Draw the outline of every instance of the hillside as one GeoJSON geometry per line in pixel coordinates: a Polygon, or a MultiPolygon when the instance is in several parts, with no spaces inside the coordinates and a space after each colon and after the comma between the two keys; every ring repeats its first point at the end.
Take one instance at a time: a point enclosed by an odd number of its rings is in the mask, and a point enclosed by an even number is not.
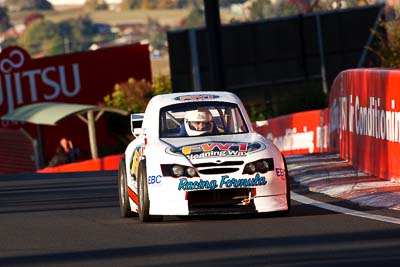
{"type": "MultiPolygon", "coordinates": [[[[182,20],[187,17],[190,12],[190,9],[175,9],[153,10],[142,10],[120,11],[106,10],[108,11],[93,11],[89,12],[82,7],[78,6],[59,6],[53,11],[41,11],[40,13],[44,15],[46,20],[49,20],[57,23],[63,21],[76,18],[80,16],[89,15],[92,21],[98,23],[105,23],[113,26],[117,25],[126,24],[147,23],[149,18],[157,19],[161,25],[168,25],[172,29],[178,29],[182,20]]],[[[152,59],[152,66],[153,74],[169,74],[169,61],[168,56],[164,53],[161,58],[152,59]]],[[[11,22],[14,25],[23,24],[25,17],[33,13],[32,11],[21,11],[19,12],[10,12],[9,14],[11,22]]],[[[223,23],[228,22],[234,17],[229,9],[221,9],[221,19],[223,23]]]]}
{"type": "MultiPolygon", "coordinates": [[[[59,22],[64,20],[76,18],[88,14],[94,22],[105,23],[112,25],[121,24],[146,22],[148,18],[156,18],[162,25],[178,26],[180,21],[188,15],[190,11],[189,9],[154,10],[148,10],[116,11],[101,11],[87,12],[84,8],[78,7],[58,9],[53,11],[44,11],[40,12],[49,20],[55,22],[59,22]]],[[[12,24],[16,25],[23,23],[25,17],[33,12],[29,11],[23,11],[21,12],[10,12],[9,14],[12,24]]]]}

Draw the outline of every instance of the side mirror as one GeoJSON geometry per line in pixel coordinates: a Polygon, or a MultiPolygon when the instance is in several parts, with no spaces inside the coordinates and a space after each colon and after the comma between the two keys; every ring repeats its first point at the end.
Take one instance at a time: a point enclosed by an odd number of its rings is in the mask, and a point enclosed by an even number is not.
{"type": "Polygon", "coordinates": [[[133,130],[133,134],[135,137],[136,138],[141,135],[144,134],[144,128],[134,128],[133,130]]]}
{"type": "Polygon", "coordinates": [[[144,117],[144,113],[135,113],[130,115],[130,121],[131,131],[134,136],[136,136],[134,132],[135,129],[137,128],[141,128],[143,119],[144,117]]]}

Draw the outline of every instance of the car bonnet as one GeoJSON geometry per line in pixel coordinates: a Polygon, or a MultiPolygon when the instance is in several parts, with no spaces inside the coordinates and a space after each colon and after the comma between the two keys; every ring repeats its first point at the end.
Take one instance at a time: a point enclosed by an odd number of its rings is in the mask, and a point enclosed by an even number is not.
{"type": "Polygon", "coordinates": [[[237,158],[244,157],[251,153],[259,151],[266,148],[265,140],[261,136],[254,133],[250,133],[246,134],[242,134],[218,136],[191,137],[185,138],[164,138],[161,140],[170,146],[167,150],[168,153],[180,155],[184,156],[193,163],[196,163],[206,161],[220,161],[224,159],[237,158]]]}

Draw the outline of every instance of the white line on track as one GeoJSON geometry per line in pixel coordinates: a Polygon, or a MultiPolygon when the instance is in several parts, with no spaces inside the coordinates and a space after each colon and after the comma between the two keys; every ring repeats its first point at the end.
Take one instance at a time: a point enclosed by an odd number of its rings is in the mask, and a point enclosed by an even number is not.
{"type": "Polygon", "coordinates": [[[291,192],[291,199],[304,204],[311,205],[324,209],[329,210],[336,212],[358,217],[366,218],[374,220],[386,222],[396,224],[400,224],[400,219],[384,216],[371,214],[364,212],[357,211],[346,208],[341,207],[326,203],[311,199],[301,195],[297,194],[292,191],[291,192]]]}

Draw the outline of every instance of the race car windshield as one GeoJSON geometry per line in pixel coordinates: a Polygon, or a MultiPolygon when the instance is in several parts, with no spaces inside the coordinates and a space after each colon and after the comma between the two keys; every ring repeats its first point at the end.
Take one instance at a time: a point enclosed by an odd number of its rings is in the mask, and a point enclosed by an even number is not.
{"type": "Polygon", "coordinates": [[[160,111],[160,138],[179,137],[185,137],[211,135],[240,134],[248,132],[248,128],[244,120],[241,112],[238,106],[235,104],[219,102],[203,102],[199,103],[189,103],[173,105],[165,107],[160,111]]]}

